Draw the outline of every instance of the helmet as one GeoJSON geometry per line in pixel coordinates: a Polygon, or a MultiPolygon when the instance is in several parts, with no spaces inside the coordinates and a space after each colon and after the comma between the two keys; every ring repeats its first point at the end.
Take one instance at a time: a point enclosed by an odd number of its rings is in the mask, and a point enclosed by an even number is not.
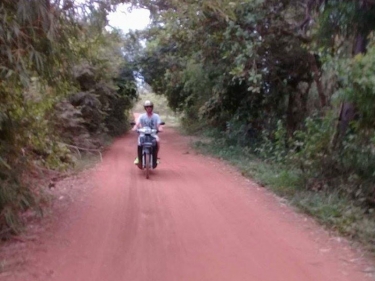
{"type": "Polygon", "coordinates": [[[144,108],[149,107],[153,107],[153,103],[151,101],[147,100],[144,102],[144,108]]]}

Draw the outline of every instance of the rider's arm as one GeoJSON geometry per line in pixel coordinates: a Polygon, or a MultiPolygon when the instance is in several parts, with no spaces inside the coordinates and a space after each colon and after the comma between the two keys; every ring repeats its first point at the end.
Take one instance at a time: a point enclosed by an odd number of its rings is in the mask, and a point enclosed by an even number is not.
{"type": "Polygon", "coordinates": [[[158,130],[160,133],[163,129],[162,125],[161,124],[161,120],[159,116],[158,117],[158,123],[157,121],[158,126],[158,130]]]}
{"type": "Polygon", "coordinates": [[[140,122],[141,120],[141,116],[139,116],[137,120],[135,125],[134,126],[132,130],[136,131],[137,129],[141,127],[141,122],[140,122]]]}
{"type": "Polygon", "coordinates": [[[158,130],[159,132],[163,131],[163,128],[160,121],[158,124],[158,130]]]}

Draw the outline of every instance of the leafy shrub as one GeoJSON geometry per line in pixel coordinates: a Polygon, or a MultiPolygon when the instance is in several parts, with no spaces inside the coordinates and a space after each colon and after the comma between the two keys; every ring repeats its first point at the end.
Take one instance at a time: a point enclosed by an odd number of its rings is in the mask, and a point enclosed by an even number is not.
{"type": "Polygon", "coordinates": [[[329,178],[336,174],[335,167],[338,165],[335,165],[336,160],[334,151],[331,150],[331,142],[335,132],[335,124],[332,118],[326,117],[327,118],[318,119],[306,118],[305,130],[300,130],[295,132],[290,151],[288,153],[288,159],[289,163],[300,169],[303,172],[306,182],[316,183],[320,179],[323,177],[329,178]]]}
{"type": "Polygon", "coordinates": [[[277,127],[275,131],[271,132],[263,130],[262,135],[262,140],[258,144],[254,151],[258,155],[263,159],[274,161],[278,163],[285,163],[288,150],[288,142],[290,141],[287,137],[287,132],[280,119],[277,123],[277,127]]]}

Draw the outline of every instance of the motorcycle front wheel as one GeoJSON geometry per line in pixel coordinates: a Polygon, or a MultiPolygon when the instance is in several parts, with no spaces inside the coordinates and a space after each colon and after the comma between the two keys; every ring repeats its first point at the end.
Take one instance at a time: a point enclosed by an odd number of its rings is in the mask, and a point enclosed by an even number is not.
{"type": "Polygon", "coordinates": [[[149,154],[145,154],[144,157],[145,162],[144,163],[145,167],[145,171],[146,179],[149,179],[150,169],[150,161],[151,155],[149,154]]]}

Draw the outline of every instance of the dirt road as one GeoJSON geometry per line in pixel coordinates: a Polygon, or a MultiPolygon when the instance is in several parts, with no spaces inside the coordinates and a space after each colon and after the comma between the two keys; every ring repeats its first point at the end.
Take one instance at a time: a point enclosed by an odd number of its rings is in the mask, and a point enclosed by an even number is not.
{"type": "Polygon", "coordinates": [[[103,162],[90,172],[87,180],[70,188],[79,190],[64,211],[60,211],[58,219],[36,237],[15,243],[14,253],[23,247],[22,261],[15,265],[12,272],[6,272],[0,275],[0,280],[108,281],[294,281],[368,281],[365,271],[367,266],[343,240],[330,236],[309,219],[297,214],[270,193],[242,177],[233,169],[217,160],[198,155],[189,150],[187,138],[180,136],[169,128],[162,133],[161,164],[151,175],[150,180],[146,180],[142,172],[134,164],[136,135],[132,134],[120,139],[105,153],[103,162]]]}

